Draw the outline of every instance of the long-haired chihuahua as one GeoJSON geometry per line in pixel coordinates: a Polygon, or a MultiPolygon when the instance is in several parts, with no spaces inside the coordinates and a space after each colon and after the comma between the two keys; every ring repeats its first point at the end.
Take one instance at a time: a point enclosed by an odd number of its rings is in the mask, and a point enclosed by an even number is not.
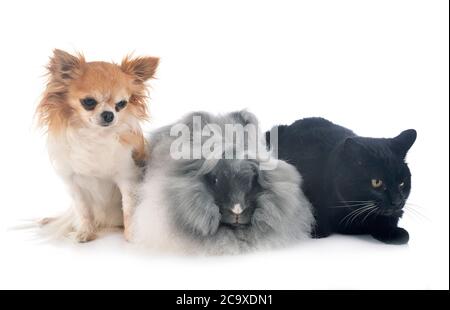
{"type": "Polygon", "coordinates": [[[55,218],[46,218],[40,221],[43,227],[53,235],[69,235],[79,242],[86,242],[94,239],[101,228],[123,227],[128,240],[129,222],[135,203],[134,191],[141,175],[146,158],[146,149],[140,123],[148,118],[147,101],[148,89],[145,83],[154,75],[160,59],[152,57],[125,57],[120,65],[106,62],[87,62],[81,54],[74,55],[55,49],[48,66],[48,83],[36,111],[39,125],[47,130],[49,154],[57,173],[61,176],[68,188],[74,204],[65,214],[55,218]]]}

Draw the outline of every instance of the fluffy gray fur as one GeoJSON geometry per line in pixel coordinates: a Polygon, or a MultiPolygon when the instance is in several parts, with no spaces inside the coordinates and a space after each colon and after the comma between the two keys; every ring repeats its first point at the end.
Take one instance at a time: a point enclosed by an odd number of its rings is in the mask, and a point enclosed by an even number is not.
{"type": "MultiPolygon", "coordinates": [[[[133,241],[148,245],[155,248],[179,252],[217,254],[235,254],[260,249],[274,248],[290,244],[309,237],[314,220],[309,202],[300,189],[301,177],[295,168],[287,163],[270,157],[270,161],[276,163],[276,168],[272,170],[262,170],[259,165],[264,164],[261,154],[256,154],[256,159],[220,159],[174,160],[170,155],[170,146],[177,137],[170,136],[170,128],[175,124],[161,128],[149,137],[150,156],[145,177],[140,190],[140,200],[133,219],[133,241]],[[227,161],[221,163],[221,171],[229,176],[228,182],[238,182],[238,180],[251,180],[254,173],[256,182],[246,195],[241,188],[246,188],[231,183],[230,197],[247,195],[255,205],[249,224],[244,227],[234,227],[221,224],[221,208],[216,204],[215,193],[205,182],[205,176],[216,170],[220,161],[227,161]]],[[[216,116],[203,112],[192,113],[178,122],[187,125],[193,133],[202,128],[194,128],[192,121],[193,116],[201,116],[204,125],[214,123],[224,129],[225,124],[258,125],[256,117],[247,111],[239,111],[220,116],[216,116]]],[[[248,137],[248,141],[255,141],[261,145],[258,152],[266,152],[264,137],[258,130],[257,135],[248,137]]],[[[223,143],[229,147],[237,147],[228,142],[235,139],[223,136],[223,143]]]]}

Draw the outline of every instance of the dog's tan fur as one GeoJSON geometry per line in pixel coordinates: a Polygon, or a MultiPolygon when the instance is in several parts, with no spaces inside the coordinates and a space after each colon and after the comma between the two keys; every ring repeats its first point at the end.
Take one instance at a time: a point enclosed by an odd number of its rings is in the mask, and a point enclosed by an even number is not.
{"type": "Polygon", "coordinates": [[[146,161],[145,141],[139,123],[148,118],[146,81],[153,77],[159,61],[157,57],[125,57],[120,65],[106,62],[87,62],[82,54],[74,55],[56,49],[47,67],[49,80],[36,112],[39,125],[47,130],[50,155],[57,171],[69,187],[74,201],[73,214],[63,223],[57,220],[45,222],[46,225],[66,225],[63,230],[65,233],[74,234],[77,241],[87,241],[95,239],[97,229],[106,226],[119,226],[124,224],[126,235],[128,230],[128,218],[132,213],[135,201],[133,192],[141,170],[140,168],[146,161]],[[114,120],[106,126],[100,124],[101,113],[106,111],[114,114],[114,120]],[[88,111],[81,103],[84,98],[93,98],[97,103],[94,109],[88,111]],[[127,101],[126,107],[120,109],[116,109],[116,104],[121,101],[127,101]],[[119,217],[117,209],[123,209],[119,217]]]}

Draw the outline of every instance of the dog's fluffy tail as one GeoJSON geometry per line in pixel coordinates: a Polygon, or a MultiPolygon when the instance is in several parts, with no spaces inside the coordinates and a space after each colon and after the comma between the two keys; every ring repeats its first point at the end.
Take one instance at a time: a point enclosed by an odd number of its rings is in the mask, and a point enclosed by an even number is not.
{"type": "Polygon", "coordinates": [[[19,230],[33,230],[37,235],[38,239],[59,239],[67,235],[74,230],[76,223],[76,217],[73,209],[71,208],[57,217],[52,217],[35,220],[37,219],[26,221],[28,222],[21,225],[16,226],[12,229],[19,230]]]}
{"type": "Polygon", "coordinates": [[[73,231],[76,224],[75,220],[76,220],[75,212],[73,208],[69,208],[69,209],[58,217],[45,218],[38,221],[39,228],[40,226],[39,232],[41,236],[51,239],[57,239],[68,235],[72,231],[73,231]]]}
{"type": "Polygon", "coordinates": [[[76,225],[76,216],[74,210],[71,208],[57,217],[51,217],[39,219],[31,219],[23,220],[22,223],[8,228],[8,230],[13,231],[26,231],[30,232],[34,235],[33,239],[56,240],[69,235],[75,229],[76,225]]]}

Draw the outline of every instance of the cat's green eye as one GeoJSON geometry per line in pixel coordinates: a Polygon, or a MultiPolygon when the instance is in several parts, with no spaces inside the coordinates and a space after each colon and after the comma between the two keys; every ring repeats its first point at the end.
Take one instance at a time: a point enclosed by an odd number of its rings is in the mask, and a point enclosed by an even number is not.
{"type": "Polygon", "coordinates": [[[372,187],[375,188],[379,188],[383,185],[383,181],[379,179],[372,179],[371,182],[372,187]]]}

